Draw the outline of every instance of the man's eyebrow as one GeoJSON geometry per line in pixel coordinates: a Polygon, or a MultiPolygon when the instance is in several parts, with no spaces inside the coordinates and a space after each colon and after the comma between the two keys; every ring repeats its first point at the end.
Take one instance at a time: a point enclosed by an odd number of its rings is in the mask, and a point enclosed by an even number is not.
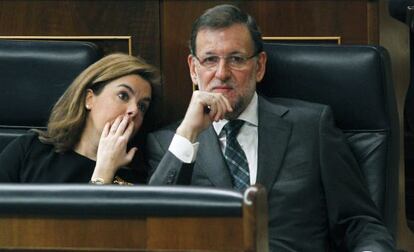
{"type": "MultiPolygon", "coordinates": [[[[234,55],[241,55],[246,54],[240,51],[233,51],[229,53],[225,56],[234,55]]],[[[217,54],[209,51],[204,54],[210,56],[214,55],[212,56],[217,56],[217,54]]]]}

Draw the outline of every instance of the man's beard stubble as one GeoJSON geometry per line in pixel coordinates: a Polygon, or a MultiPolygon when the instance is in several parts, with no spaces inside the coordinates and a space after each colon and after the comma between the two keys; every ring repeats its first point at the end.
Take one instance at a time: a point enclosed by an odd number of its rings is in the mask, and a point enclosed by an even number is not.
{"type": "Polygon", "coordinates": [[[226,119],[230,121],[231,120],[233,120],[237,119],[240,115],[247,107],[251,101],[253,97],[253,93],[249,98],[245,97],[241,97],[239,101],[234,105],[233,110],[232,112],[227,112],[224,117],[226,119]]]}

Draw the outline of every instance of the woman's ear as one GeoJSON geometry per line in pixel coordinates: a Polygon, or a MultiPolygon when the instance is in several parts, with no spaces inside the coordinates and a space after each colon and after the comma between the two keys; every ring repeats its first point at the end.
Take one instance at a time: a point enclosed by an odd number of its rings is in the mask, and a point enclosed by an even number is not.
{"type": "Polygon", "coordinates": [[[91,110],[93,106],[94,94],[92,90],[90,89],[88,89],[86,90],[87,94],[86,92],[85,102],[85,106],[86,110],[91,110]]]}

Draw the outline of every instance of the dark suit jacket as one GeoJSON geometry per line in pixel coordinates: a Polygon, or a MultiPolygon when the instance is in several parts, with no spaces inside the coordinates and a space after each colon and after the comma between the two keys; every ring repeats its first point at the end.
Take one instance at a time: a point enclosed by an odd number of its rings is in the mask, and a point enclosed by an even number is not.
{"type": "MultiPolygon", "coordinates": [[[[275,99],[270,102],[259,96],[258,105],[259,110],[258,143],[258,160],[257,183],[264,185],[268,193],[269,217],[269,235],[271,251],[324,251],[328,246],[333,246],[339,250],[352,251],[394,251],[394,241],[383,225],[379,214],[369,195],[360,170],[340,130],[336,129],[329,106],[288,99],[275,99]]],[[[194,164],[184,164],[167,150],[178,125],[174,125],[148,135],[147,143],[148,162],[153,171],[149,184],[187,184],[228,188],[232,187],[230,174],[224,160],[214,128],[211,126],[198,137],[200,145],[194,164]]]]}

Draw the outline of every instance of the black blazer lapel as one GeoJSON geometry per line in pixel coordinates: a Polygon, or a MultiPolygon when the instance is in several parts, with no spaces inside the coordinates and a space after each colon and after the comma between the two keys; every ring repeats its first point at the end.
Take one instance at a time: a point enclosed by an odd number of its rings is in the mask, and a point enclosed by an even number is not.
{"type": "Polygon", "coordinates": [[[258,167],[256,183],[263,185],[269,193],[270,192],[273,184],[275,182],[280,170],[282,162],[284,158],[291,132],[291,124],[281,117],[288,112],[287,108],[279,105],[273,104],[259,97],[259,112],[258,117],[259,121],[258,134],[258,167]]]}
{"type": "Polygon", "coordinates": [[[194,169],[195,169],[195,172],[199,172],[203,173],[207,176],[214,186],[224,188],[232,188],[231,176],[226,164],[222,153],[220,147],[218,137],[212,125],[207,130],[200,134],[198,141],[199,141],[199,148],[194,169]]]}

